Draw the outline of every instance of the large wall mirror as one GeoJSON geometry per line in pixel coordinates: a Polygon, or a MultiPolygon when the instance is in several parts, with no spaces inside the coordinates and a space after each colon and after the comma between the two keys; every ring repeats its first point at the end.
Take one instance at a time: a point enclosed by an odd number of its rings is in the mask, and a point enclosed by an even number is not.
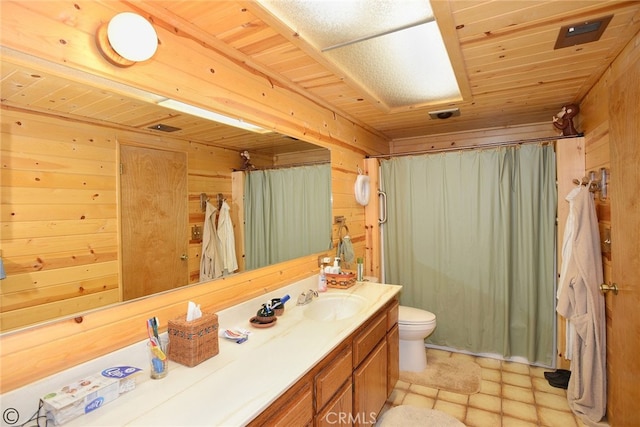
{"type": "MultiPolygon", "coordinates": [[[[247,270],[244,255],[244,177],[249,171],[309,167],[327,167],[330,175],[330,152],[325,148],[281,134],[247,130],[202,117],[196,112],[188,113],[160,105],[158,96],[52,65],[2,57],[2,258],[7,276],[1,283],[0,332],[10,331],[57,318],[73,316],[102,307],[200,282],[203,240],[209,207],[214,209],[213,224],[218,224],[223,203],[228,205],[236,243],[237,269],[223,274],[236,274],[247,270]]],[[[326,230],[320,230],[326,244],[330,241],[331,206],[326,205],[326,230]]],[[[291,258],[309,255],[305,253],[291,254],[291,258]]],[[[289,194],[294,201],[300,194],[289,194]]]]}

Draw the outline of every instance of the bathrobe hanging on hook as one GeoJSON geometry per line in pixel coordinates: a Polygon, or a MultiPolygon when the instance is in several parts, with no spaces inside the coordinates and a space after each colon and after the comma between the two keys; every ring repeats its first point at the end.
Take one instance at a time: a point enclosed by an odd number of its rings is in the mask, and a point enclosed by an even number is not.
{"type": "Polygon", "coordinates": [[[223,275],[223,264],[221,256],[221,246],[215,223],[217,208],[207,200],[206,205],[205,217],[202,240],[202,250],[200,270],[200,281],[205,281],[214,279],[223,275]]]}
{"type": "Polygon", "coordinates": [[[217,232],[220,243],[220,250],[222,263],[223,273],[228,275],[238,269],[237,259],[235,249],[235,240],[233,226],[230,215],[230,207],[224,199],[222,202],[218,219],[218,225],[217,232]]]}
{"type": "Polygon", "coordinates": [[[556,311],[571,322],[575,329],[571,367],[572,372],[568,386],[567,395],[569,406],[576,415],[591,422],[598,423],[606,413],[606,331],[604,299],[598,289],[603,280],[602,263],[598,224],[593,195],[585,187],[578,187],[567,196],[574,220],[568,225],[572,228],[570,242],[572,248],[568,251],[563,248],[563,254],[568,254],[568,259],[562,259],[563,264],[556,311]]]}

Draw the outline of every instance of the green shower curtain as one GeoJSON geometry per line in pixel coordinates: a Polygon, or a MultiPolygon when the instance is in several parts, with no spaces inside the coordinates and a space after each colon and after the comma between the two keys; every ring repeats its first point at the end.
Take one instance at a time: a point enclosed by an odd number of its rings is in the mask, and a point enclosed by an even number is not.
{"type": "Polygon", "coordinates": [[[554,354],[554,267],[556,202],[555,155],[553,146],[524,145],[520,146],[395,158],[381,162],[382,189],[387,192],[388,223],[383,227],[385,282],[402,284],[401,304],[432,311],[437,317],[437,326],[428,343],[479,353],[499,354],[507,358],[522,357],[533,363],[552,365],[554,354]]]}
{"type": "Polygon", "coordinates": [[[244,192],[245,238],[245,264],[247,269],[254,269],[328,249],[330,240],[331,220],[331,164],[326,164],[267,170],[249,171],[246,176],[244,192]]]}

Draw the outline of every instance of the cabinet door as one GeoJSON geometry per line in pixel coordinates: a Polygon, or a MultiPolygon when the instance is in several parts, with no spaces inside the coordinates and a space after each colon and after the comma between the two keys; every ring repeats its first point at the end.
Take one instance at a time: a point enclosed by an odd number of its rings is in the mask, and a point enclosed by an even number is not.
{"type": "Polygon", "coordinates": [[[315,380],[316,392],[315,397],[317,410],[320,411],[334,395],[347,379],[351,378],[353,368],[352,363],[352,352],[349,346],[344,351],[329,362],[327,366],[318,373],[315,380]]]}
{"type": "Polygon", "coordinates": [[[353,389],[351,381],[347,381],[343,386],[334,399],[321,411],[317,415],[315,425],[317,427],[348,426],[352,426],[353,421],[352,408],[352,393],[353,389]]]}
{"type": "Polygon", "coordinates": [[[399,331],[397,323],[387,334],[388,358],[387,397],[391,394],[399,378],[399,331]]]}
{"type": "Polygon", "coordinates": [[[299,393],[297,397],[278,408],[271,408],[275,413],[265,425],[276,427],[289,427],[306,426],[310,425],[313,419],[313,408],[312,389],[308,384],[299,393]]]}
{"type": "Polygon", "coordinates": [[[364,361],[354,372],[353,420],[355,426],[367,425],[371,425],[375,423],[377,416],[381,410],[387,398],[387,344],[386,340],[382,340],[378,345],[364,361]]]}

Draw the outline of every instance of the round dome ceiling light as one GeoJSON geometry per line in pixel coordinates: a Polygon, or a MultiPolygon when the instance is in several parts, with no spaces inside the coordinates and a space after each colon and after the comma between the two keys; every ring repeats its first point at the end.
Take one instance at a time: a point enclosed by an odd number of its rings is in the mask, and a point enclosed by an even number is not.
{"type": "Polygon", "coordinates": [[[158,44],[157,34],[151,23],[141,16],[130,12],[123,12],[113,17],[108,24],[104,24],[98,29],[97,38],[97,44],[100,51],[107,60],[116,65],[121,66],[130,66],[136,63],[148,60],[155,54],[158,44]]]}

